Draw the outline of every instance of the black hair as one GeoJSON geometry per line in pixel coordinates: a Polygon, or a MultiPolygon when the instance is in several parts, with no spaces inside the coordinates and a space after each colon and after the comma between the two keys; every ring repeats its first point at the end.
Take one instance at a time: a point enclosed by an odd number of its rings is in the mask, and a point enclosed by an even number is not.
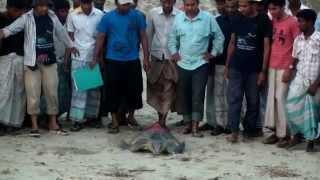
{"type": "Polygon", "coordinates": [[[286,0],[268,0],[268,5],[271,4],[273,4],[275,6],[284,7],[286,4],[286,0]]]}
{"type": "Polygon", "coordinates": [[[51,5],[52,7],[53,3],[51,0],[32,0],[32,4],[34,7],[40,4],[42,5],[46,5],[50,7],[51,5]]]}
{"type": "Polygon", "coordinates": [[[29,5],[27,4],[29,4],[27,0],[7,0],[7,2],[6,7],[9,8],[14,8],[22,10],[27,9],[29,5]]]}
{"type": "Polygon", "coordinates": [[[317,14],[314,10],[310,9],[302,9],[304,10],[300,10],[297,15],[297,18],[301,18],[305,20],[306,21],[310,22],[311,21],[314,25],[315,23],[317,18],[317,14]]]}
{"type": "Polygon", "coordinates": [[[54,8],[55,10],[66,9],[70,9],[70,4],[68,0],[54,0],[53,2],[54,8]]]}
{"type": "Polygon", "coordinates": [[[93,2],[93,0],[80,0],[81,4],[82,3],[88,4],[93,2]]]}
{"type": "MultiPolygon", "coordinates": [[[[200,0],[196,0],[197,4],[200,4],[200,0]]],[[[184,4],[186,0],[183,0],[184,4]]]]}
{"type": "Polygon", "coordinates": [[[225,3],[227,1],[225,0],[215,0],[216,3],[225,3]]]}

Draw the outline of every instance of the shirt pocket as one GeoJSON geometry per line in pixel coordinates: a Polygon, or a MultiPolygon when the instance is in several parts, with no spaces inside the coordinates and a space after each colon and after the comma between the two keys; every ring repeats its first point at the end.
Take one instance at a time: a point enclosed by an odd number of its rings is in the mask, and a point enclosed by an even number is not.
{"type": "Polygon", "coordinates": [[[177,34],[179,37],[183,37],[182,38],[187,36],[188,29],[183,27],[179,27],[181,28],[177,28],[176,32],[177,30],[177,34]]]}
{"type": "Polygon", "coordinates": [[[210,31],[209,27],[198,26],[193,33],[194,38],[194,42],[196,43],[200,43],[200,44],[204,42],[204,40],[205,40],[209,39],[211,34],[210,35],[210,31]]]}

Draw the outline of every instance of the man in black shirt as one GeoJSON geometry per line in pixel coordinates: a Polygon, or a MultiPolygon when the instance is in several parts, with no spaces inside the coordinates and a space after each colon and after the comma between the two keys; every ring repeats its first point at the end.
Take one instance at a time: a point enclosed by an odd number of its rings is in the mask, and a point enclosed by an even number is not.
{"type": "Polygon", "coordinates": [[[255,9],[253,0],[240,0],[239,5],[240,15],[234,17],[232,23],[232,33],[229,45],[225,73],[225,77],[229,79],[228,90],[228,122],[232,132],[232,134],[226,139],[233,143],[238,142],[239,132],[240,117],[242,106],[244,96],[245,97],[247,106],[246,113],[243,123],[244,131],[245,136],[254,136],[256,133],[257,122],[259,117],[259,88],[265,83],[268,62],[270,51],[270,45],[272,33],[272,26],[270,21],[265,14],[259,14],[255,9]]]}
{"type": "MultiPolygon", "coordinates": [[[[10,132],[15,129],[21,127],[24,120],[25,110],[25,102],[26,104],[24,87],[23,70],[23,58],[24,52],[23,48],[24,40],[24,34],[25,33],[21,32],[17,34],[1,41],[2,46],[0,45],[0,108],[0,123],[1,129],[6,132],[10,132]]],[[[7,0],[7,11],[0,14],[0,29],[10,24],[24,13],[27,7],[27,2],[23,0],[7,0]]]]}

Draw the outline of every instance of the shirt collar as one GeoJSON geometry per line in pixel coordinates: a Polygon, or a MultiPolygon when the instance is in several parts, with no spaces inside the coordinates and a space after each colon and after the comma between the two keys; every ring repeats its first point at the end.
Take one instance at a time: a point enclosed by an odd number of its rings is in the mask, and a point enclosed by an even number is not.
{"type": "MultiPolygon", "coordinates": [[[[196,16],[191,20],[194,21],[201,20],[203,17],[203,13],[200,9],[197,15],[198,16],[196,16]]],[[[184,21],[190,21],[190,18],[186,16],[186,15],[185,11],[183,14],[184,18],[184,21]]]]}
{"type": "MultiPolygon", "coordinates": [[[[78,14],[84,14],[84,13],[81,7],[77,7],[79,8],[75,9],[75,12],[78,14]]],[[[87,16],[92,16],[96,15],[96,8],[93,7],[89,15],[87,16]]]]}

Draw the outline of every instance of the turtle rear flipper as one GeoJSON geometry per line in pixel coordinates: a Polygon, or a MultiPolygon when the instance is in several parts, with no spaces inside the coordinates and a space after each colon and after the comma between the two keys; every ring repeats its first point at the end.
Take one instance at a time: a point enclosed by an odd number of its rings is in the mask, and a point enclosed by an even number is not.
{"type": "Polygon", "coordinates": [[[131,144],[130,149],[130,151],[135,152],[148,150],[147,145],[148,147],[147,143],[148,145],[148,139],[147,139],[143,137],[137,139],[131,144]]]}
{"type": "Polygon", "coordinates": [[[185,143],[180,143],[172,141],[168,142],[166,145],[166,149],[169,154],[180,154],[184,152],[185,147],[185,143]]]}

